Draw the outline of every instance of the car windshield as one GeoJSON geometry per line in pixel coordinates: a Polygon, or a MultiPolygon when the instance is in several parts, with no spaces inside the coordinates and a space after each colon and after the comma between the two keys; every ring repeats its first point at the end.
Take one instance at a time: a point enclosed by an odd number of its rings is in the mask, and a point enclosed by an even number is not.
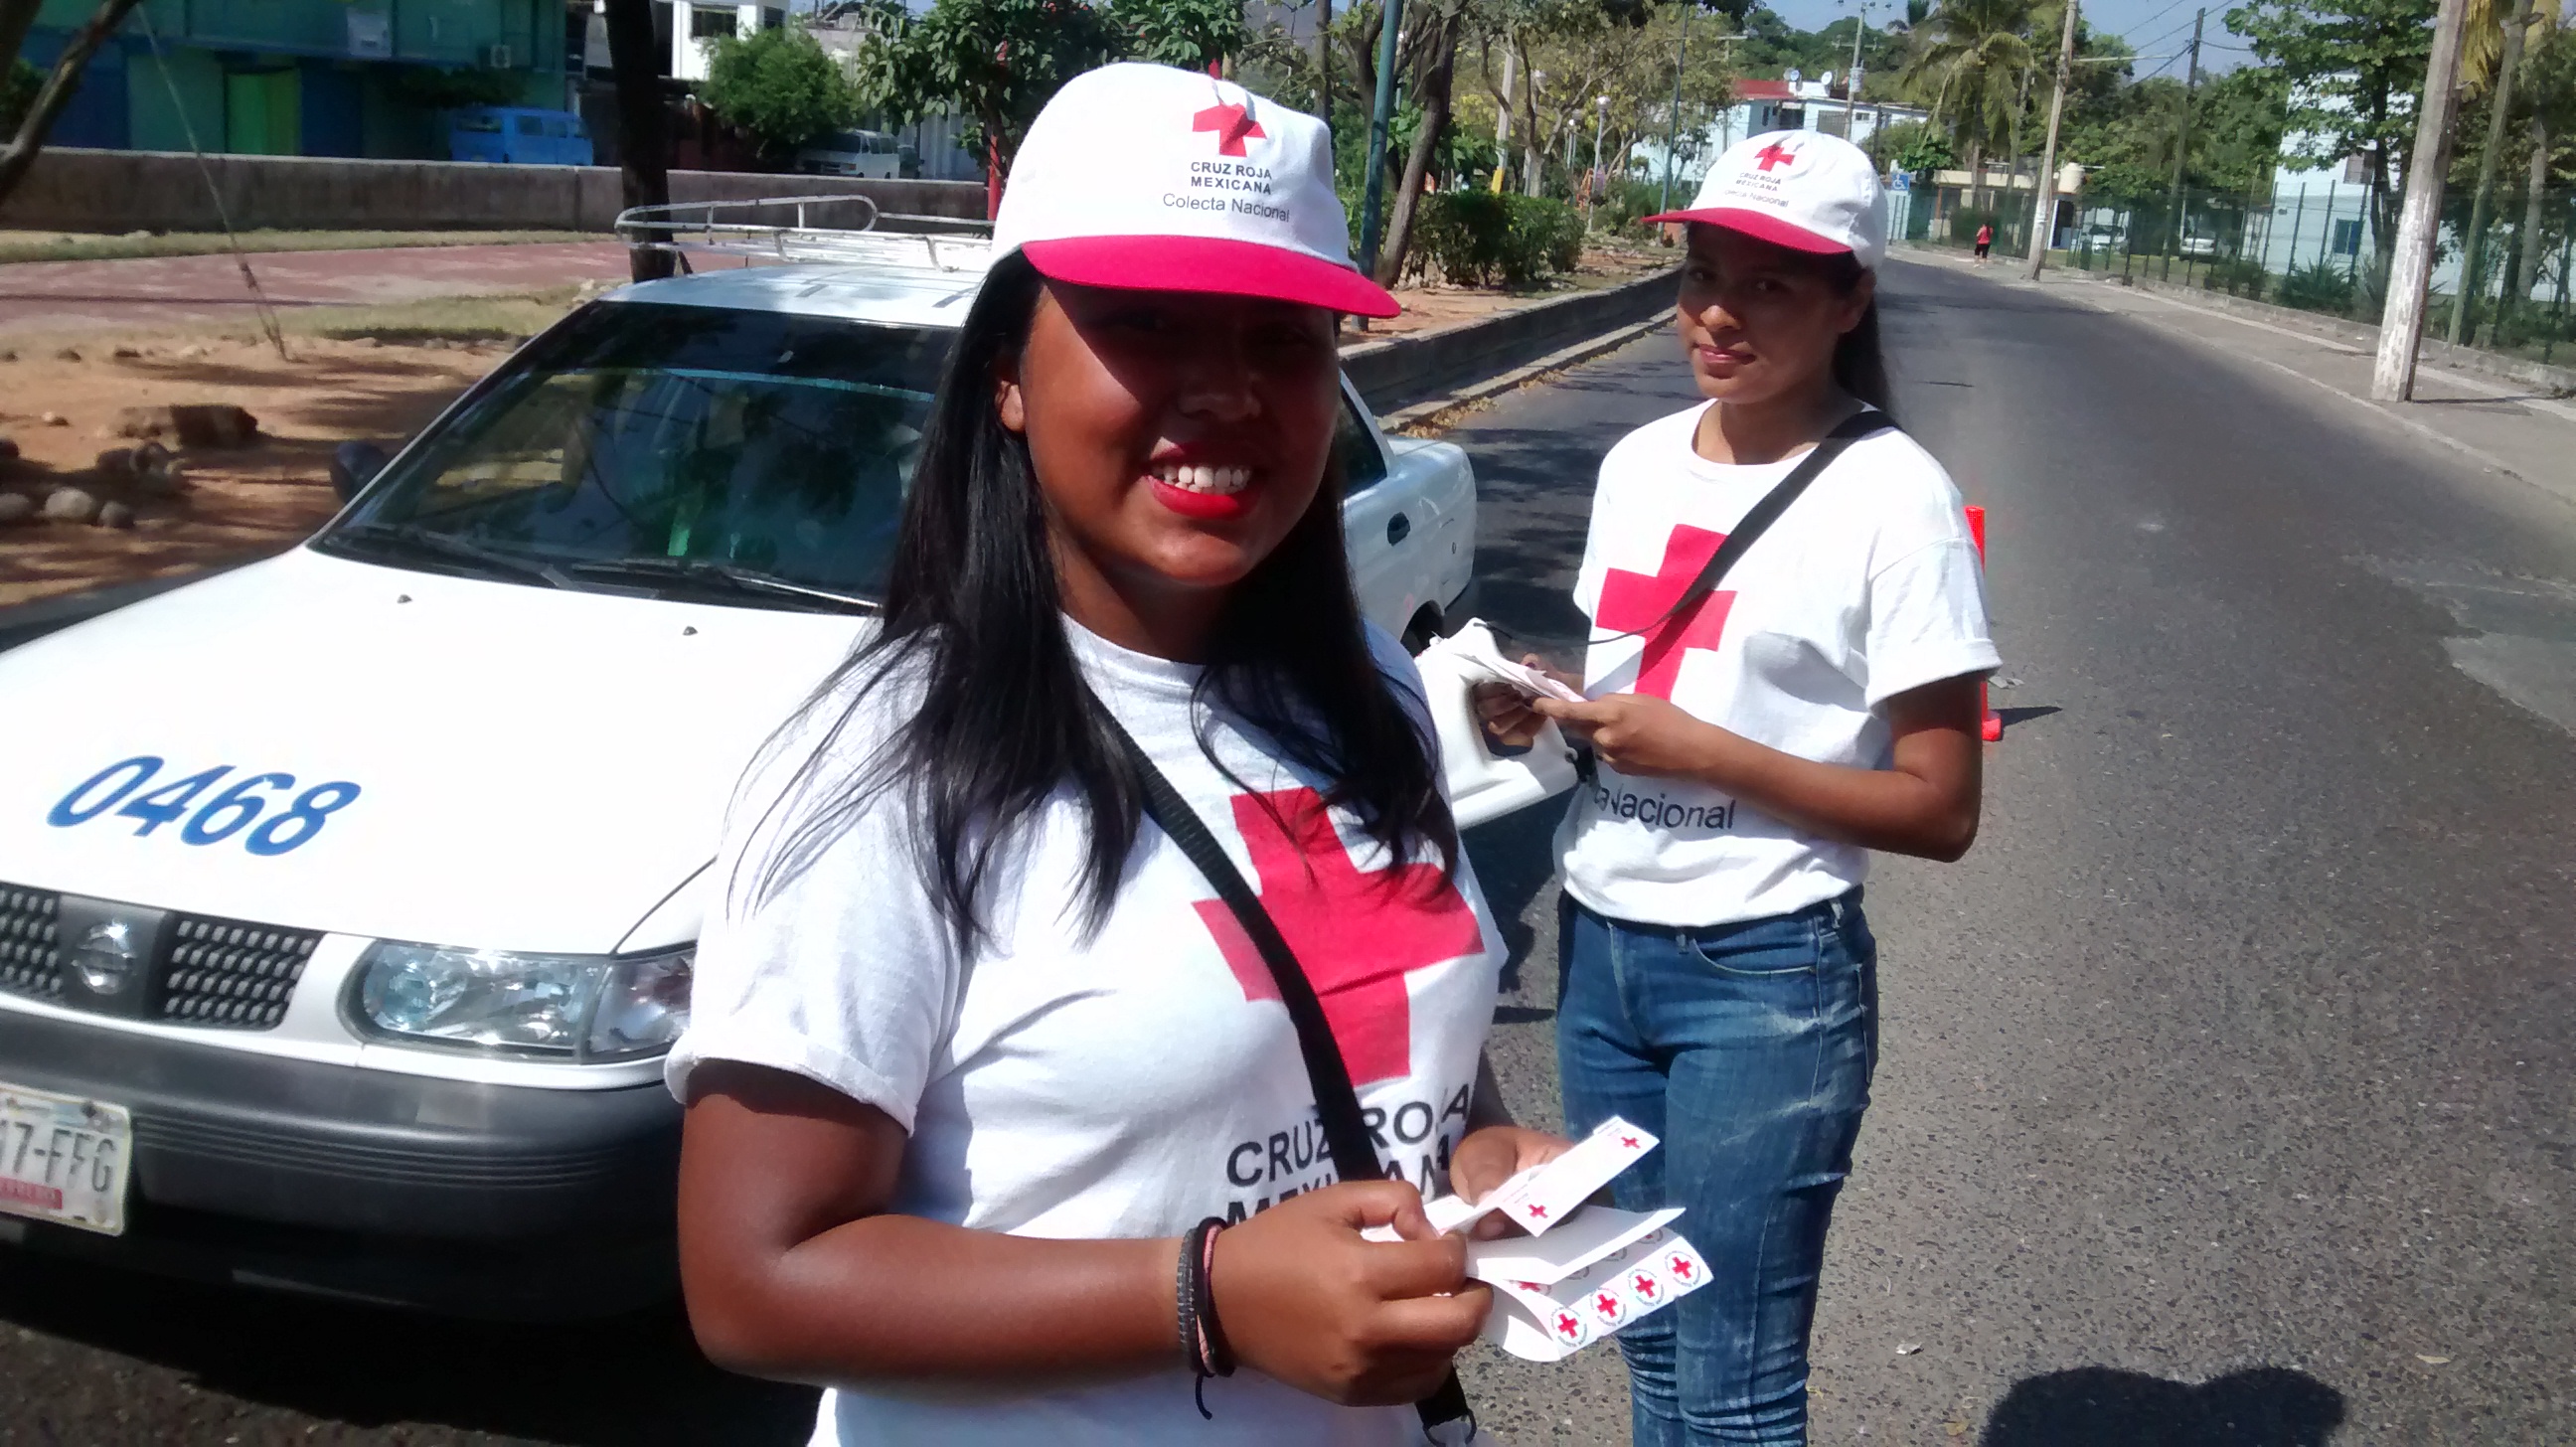
{"type": "Polygon", "coordinates": [[[697,596],[769,607],[828,606],[879,597],[919,438],[953,335],[946,330],[666,304],[599,303],[529,346],[317,541],[324,550],[433,569],[560,587],[697,596]]]}

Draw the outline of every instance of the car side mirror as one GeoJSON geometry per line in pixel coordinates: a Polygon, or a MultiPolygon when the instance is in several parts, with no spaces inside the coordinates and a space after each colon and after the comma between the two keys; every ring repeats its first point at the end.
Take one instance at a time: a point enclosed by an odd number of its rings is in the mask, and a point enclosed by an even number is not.
{"type": "Polygon", "coordinates": [[[388,452],[373,442],[349,441],[335,449],[328,470],[334,492],[344,502],[353,498],[382,468],[389,459],[388,452]]]}

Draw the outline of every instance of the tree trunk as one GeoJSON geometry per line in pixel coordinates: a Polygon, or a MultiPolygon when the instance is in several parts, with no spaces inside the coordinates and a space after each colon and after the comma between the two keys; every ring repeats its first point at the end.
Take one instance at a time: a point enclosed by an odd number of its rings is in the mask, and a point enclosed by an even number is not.
{"type": "Polygon", "coordinates": [[[2479,287],[2485,226],[2492,200],[2499,158],[2509,121],[2515,83],[2531,12],[2531,0],[2517,0],[2503,31],[2502,49],[2492,89],[2488,131],[2480,162],[2467,232],[2464,237],[2459,286],[2447,330],[2447,340],[2456,345],[2475,333],[2471,316],[2479,287]]]}
{"type": "Polygon", "coordinates": [[[1542,194],[1544,169],[1542,159],[1540,131],[1537,118],[1537,75],[1523,46],[1520,55],[1520,68],[1526,78],[1522,88],[1522,98],[1525,118],[1523,193],[1532,198],[1542,194]]]}
{"type": "Polygon", "coordinates": [[[1318,27],[1315,45],[1316,83],[1319,117],[1324,121],[1328,137],[1333,125],[1331,74],[1331,0],[1318,0],[1318,27]]]}
{"type": "MultiPolygon", "coordinates": [[[[655,43],[651,0],[606,0],[606,26],[614,81],[623,205],[627,207],[667,205],[670,199],[668,171],[668,121],[660,86],[662,60],[655,43]]],[[[636,282],[668,277],[676,273],[676,261],[670,252],[647,247],[630,247],[630,274],[636,282]]]]}
{"type": "Polygon", "coordinates": [[[1497,95],[1497,164],[1491,189],[1499,195],[1503,187],[1511,153],[1513,92],[1516,78],[1517,50],[1511,35],[1507,32],[1504,45],[1505,51],[1502,82],[1497,95]]]}
{"type": "Polygon", "coordinates": [[[2515,297],[2517,304],[2528,300],[2538,283],[2538,271],[2543,250],[2540,241],[2545,221],[2545,190],[2549,178],[2550,134],[2546,121],[2536,113],[2529,123],[2532,153],[2526,180],[2525,212],[2520,232],[2522,240],[2521,253],[2515,275],[2515,297]]]}
{"type": "Polygon", "coordinates": [[[1437,33],[1429,37],[1429,67],[1417,95],[1422,114],[1392,206],[1386,241],[1381,245],[1375,276],[1380,286],[1392,287],[1401,275],[1428,167],[1450,117],[1456,52],[1464,15],[1453,10],[1436,18],[1437,33]]]}
{"type": "Polygon", "coordinates": [[[24,178],[41,149],[53,123],[71,99],[89,60],[116,32],[141,0],[102,0],[97,9],[62,52],[13,137],[0,153],[0,200],[4,200],[24,178]]]}
{"type": "Polygon", "coordinates": [[[1967,142],[1965,159],[1969,178],[1968,199],[1968,210],[1983,211],[1984,191],[1983,141],[1981,137],[1971,139],[1967,142]]]}

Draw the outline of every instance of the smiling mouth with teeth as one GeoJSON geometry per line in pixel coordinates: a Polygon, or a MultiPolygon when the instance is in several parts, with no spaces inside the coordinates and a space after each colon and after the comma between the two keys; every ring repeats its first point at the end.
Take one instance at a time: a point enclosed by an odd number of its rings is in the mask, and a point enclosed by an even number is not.
{"type": "Polygon", "coordinates": [[[1238,493],[1248,486],[1253,472],[1249,467],[1236,466],[1167,465],[1156,469],[1153,475],[1158,481],[1180,490],[1199,494],[1223,496],[1238,493]]]}

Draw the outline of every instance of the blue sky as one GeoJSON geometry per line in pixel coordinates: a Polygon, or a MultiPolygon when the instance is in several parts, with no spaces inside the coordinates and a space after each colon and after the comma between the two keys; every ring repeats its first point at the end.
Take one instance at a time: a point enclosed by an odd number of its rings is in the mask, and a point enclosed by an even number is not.
{"type": "MultiPolygon", "coordinates": [[[[2136,68],[2140,75],[2157,72],[2182,75],[2193,15],[2201,0],[2088,0],[2081,9],[2088,27],[2126,38],[2145,60],[2136,68]]],[[[2250,61],[2241,39],[2225,30],[2224,12],[2239,0],[2208,4],[2209,14],[2203,34],[2203,73],[2229,70],[2250,61]]],[[[1769,0],[1771,8],[1793,25],[1813,30],[1853,13],[1855,6],[1845,0],[1769,0]]],[[[1883,26],[1890,15],[1901,15],[1901,7],[1875,3],[1868,10],[1872,26],[1883,26]]]]}

